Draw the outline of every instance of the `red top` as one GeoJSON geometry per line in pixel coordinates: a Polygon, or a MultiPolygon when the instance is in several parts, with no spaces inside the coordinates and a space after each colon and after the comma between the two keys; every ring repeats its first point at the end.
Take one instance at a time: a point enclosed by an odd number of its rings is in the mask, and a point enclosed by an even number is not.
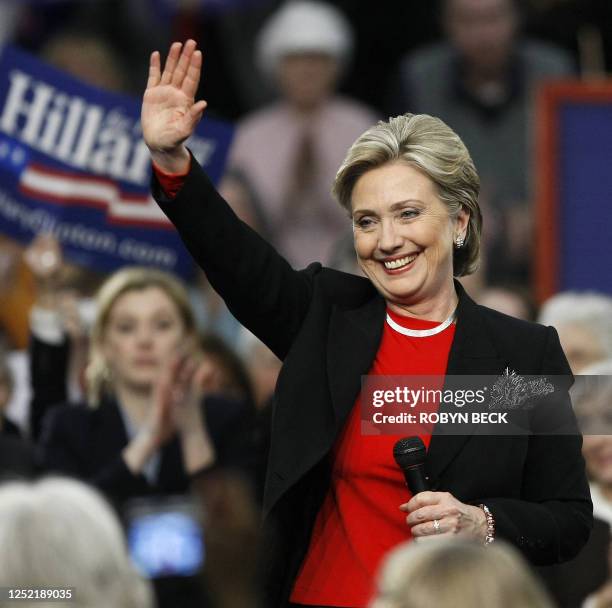
{"type": "MultiPolygon", "coordinates": [[[[405,520],[407,514],[399,510],[400,505],[409,501],[411,497],[402,473],[393,458],[393,445],[403,435],[361,436],[360,402],[358,397],[346,424],[334,447],[331,484],[315,522],[308,551],[297,577],[290,600],[295,603],[310,605],[361,608],[367,606],[374,590],[374,577],[382,557],[392,547],[411,538],[410,530],[405,520]]],[[[382,341],[368,375],[444,375],[455,330],[454,323],[437,335],[425,337],[413,337],[400,334],[385,323],[382,341]]],[[[412,329],[425,329],[434,327],[440,323],[403,317],[388,311],[396,323],[412,329]]],[[[421,435],[423,442],[429,447],[430,435],[421,435]]]]}
{"type": "Polygon", "coordinates": [[[189,166],[186,172],[177,174],[169,173],[165,172],[153,162],[153,169],[158,180],[165,194],[171,199],[175,198],[183,185],[186,177],[189,172],[191,164],[189,166]]]}

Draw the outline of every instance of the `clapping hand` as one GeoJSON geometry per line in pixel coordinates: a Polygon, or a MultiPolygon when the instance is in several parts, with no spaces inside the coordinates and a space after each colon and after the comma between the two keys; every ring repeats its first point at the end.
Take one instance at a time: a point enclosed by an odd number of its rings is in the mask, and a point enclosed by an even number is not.
{"type": "Polygon", "coordinates": [[[184,172],[188,166],[189,156],[183,143],[193,132],[202,115],[207,104],[204,100],[196,102],[195,98],[200,78],[202,63],[202,52],[197,50],[195,41],[189,40],[183,45],[177,42],[172,44],[162,73],[160,53],[156,51],[151,54],[148,81],[143,100],[141,116],[143,137],[152,154],[152,158],[161,169],[170,173],[184,172]]]}
{"type": "Polygon", "coordinates": [[[192,356],[186,355],[178,355],[173,361],[162,370],[153,394],[153,404],[149,424],[149,429],[158,446],[162,445],[178,432],[184,432],[201,422],[201,403],[203,398],[202,383],[198,373],[198,364],[192,356]]]}
{"type": "Polygon", "coordinates": [[[207,381],[202,376],[208,372],[191,354],[182,354],[176,356],[169,364],[164,366],[153,390],[151,406],[148,417],[137,434],[123,451],[123,458],[131,473],[139,473],[151,456],[174,437],[179,437],[186,471],[190,473],[211,465],[215,460],[215,450],[209,435],[202,406],[207,381]]]}
{"type": "Polygon", "coordinates": [[[196,359],[193,355],[180,355],[163,371],[154,393],[151,432],[155,444],[162,445],[176,434],[180,441],[185,469],[189,474],[211,466],[216,458],[214,446],[209,434],[202,405],[204,396],[211,383],[211,369],[205,361],[196,359]]]}
{"type": "Polygon", "coordinates": [[[38,283],[45,288],[50,284],[56,287],[63,269],[64,263],[61,246],[56,237],[51,234],[45,233],[39,233],[29,245],[24,252],[24,259],[38,283]]]}

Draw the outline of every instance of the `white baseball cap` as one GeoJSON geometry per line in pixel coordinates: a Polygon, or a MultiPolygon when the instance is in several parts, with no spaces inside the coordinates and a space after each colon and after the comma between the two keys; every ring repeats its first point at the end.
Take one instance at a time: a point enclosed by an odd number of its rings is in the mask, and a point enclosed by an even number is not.
{"type": "Polygon", "coordinates": [[[323,2],[304,0],[295,0],[287,3],[269,18],[259,33],[257,40],[257,57],[259,65],[263,72],[269,76],[273,76],[279,60],[287,54],[306,52],[319,52],[331,55],[342,63],[348,60],[353,44],[353,35],[347,19],[334,7],[323,2]]]}

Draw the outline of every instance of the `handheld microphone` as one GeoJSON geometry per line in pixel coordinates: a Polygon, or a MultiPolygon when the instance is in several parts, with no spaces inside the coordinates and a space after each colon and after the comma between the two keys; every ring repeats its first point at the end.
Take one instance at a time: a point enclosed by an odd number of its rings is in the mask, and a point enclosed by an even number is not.
{"type": "Polygon", "coordinates": [[[396,442],[393,449],[393,455],[396,463],[403,471],[406,483],[413,495],[429,489],[425,474],[426,447],[418,435],[401,439],[396,442]]]}

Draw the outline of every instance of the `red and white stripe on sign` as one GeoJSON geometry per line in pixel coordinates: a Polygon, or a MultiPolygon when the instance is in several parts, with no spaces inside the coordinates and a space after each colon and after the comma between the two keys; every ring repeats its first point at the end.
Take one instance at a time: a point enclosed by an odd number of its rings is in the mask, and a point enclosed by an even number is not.
{"type": "Polygon", "coordinates": [[[20,191],[26,195],[47,202],[69,206],[84,206],[105,210],[109,224],[135,225],[162,228],[171,228],[171,224],[150,195],[142,196],[132,195],[122,192],[115,182],[109,179],[85,175],[56,169],[33,163],[22,172],[20,179],[20,191]]]}

